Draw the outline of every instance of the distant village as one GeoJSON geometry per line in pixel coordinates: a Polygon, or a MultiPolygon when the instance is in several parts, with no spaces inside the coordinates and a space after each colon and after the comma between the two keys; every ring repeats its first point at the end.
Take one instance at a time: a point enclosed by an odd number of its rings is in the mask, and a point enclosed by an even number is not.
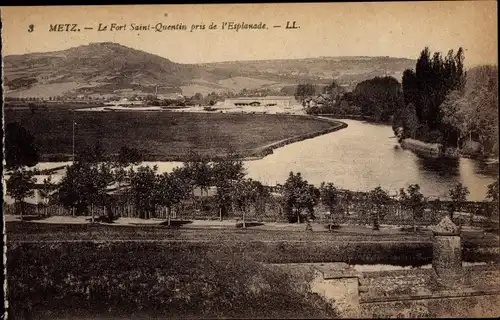
{"type": "Polygon", "coordinates": [[[60,96],[38,97],[6,97],[7,106],[12,105],[31,103],[39,107],[47,106],[51,104],[61,104],[70,102],[75,104],[100,105],[120,107],[169,106],[181,107],[188,106],[233,107],[268,107],[289,108],[293,106],[301,105],[304,110],[313,107],[321,107],[328,102],[335,102],[348,85],[339,86],[333,89],[327,85],[319,86],[321,93],[312,92],[305,96],[297,96],[297,84],[283,88],[279,91],[262,88],[250,90],[244,88],[238,93],[228,91],[222,92],[214,92],[204,95],[197,93],[191,96],[184,95],[179,92],[159,93],[157,89],[155,94],[130,90],[124,90],[118,93],[91,93],[71,94],[60,96]]]}

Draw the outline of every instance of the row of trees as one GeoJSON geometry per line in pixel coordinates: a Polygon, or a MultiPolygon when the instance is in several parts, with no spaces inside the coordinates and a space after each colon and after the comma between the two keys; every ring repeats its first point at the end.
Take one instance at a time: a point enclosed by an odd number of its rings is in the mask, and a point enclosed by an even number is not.
{"type": "MultiPolygon", "coordinates": [[[[184,163],[182,167],[175,168],[171,173],[158,173],[156,167],[141,166],[136,169],[126,167],[135,161],[126,157],[127,152],[123,152],[123,160],[112,162],[92,162],[81,159],[67,168],[66,174],[60,183],[56,184],[47,179],[39,189],[43,197],[73,209],[75,214],[86,214],[90,211],[94,222],[94,207],[103,207],[109,221],[114,219],[114,210],[121,204],[119,198],[112,194],[113,189],[120,191],[120,186],[127,186],[122,196],[133,203],[139,217],[146,219],[158,208],[163,208],[170,224],[172,208],[182,206],[185,200],[197,201],[193,191],[196,186],[207,194],[210,186],[216,186],[215,200],[219,209],[219,216],[222,221],[228,209],[240,212],[243,218],[243,224],[245,228],[245,215],[252,206],[257,210],[257,203],[270,197],[269,191],[259,182],[245,177],[242,163],[231,156],[220,158],[211,161],[199,157],[184,163]]],[[[314,219],[314,209],[320,202],[328,209],[330,216],[330,229],[335,216],[341,214],[340,203],[349,203],[352,199],[350,193],[341,192],[331,183],[322,183],[318,188],[304,180],[300,173],[291,173],[280,189],[279,198],[290,221],[302,222],[308,218],[314,219]]],[[[397,201],[412,214],[414,231],[418,219],[422,218],[427,200],[421,192],[419,185],[411,185],[406,189],[400,189],[397,200],[389,196],[388,192],[378,187],[366,194],[366,203],[371,206],[368,210],[374,229],[378,230],[381,221],[387,212],[388,205],[397,201]]],[[[34,180],[32,171],[21,168],[13,172],[7,183],[8,194],[14,198],[22,213],[23,199],[33,195],[34,180]]],[[[449,208],[450,217],[459,209],[469,192],[465,187],[458,183],[450,192],[451,201],[449,208]]],[[[489,186],[488,198],[498,203],[498,180],[489,186]]],[[[133,150],[129,150],[128,154],[134,154],[133,150]]]]}
{"type": "Polygon", "coordinates": [[[459,48],[456,54],[451,49],[444,59],[438,51],[431,55],[429,48],[425,47],[421,52],[416,64],[415,71],[408,69],[404,71],[402,83],[403,87],[405,108],[398,116],[398,121],[400,121],[405,133],[409,137],[433,143],[440,143],[446,146],[453,146],[457,147],[457,139],[458,135],[457,128],[449,125],[443,118],[440,106],[445,101],[446,97],[451,91],[463,89],[465,85],[466,75],[463,64],[464,60],[463,48],[459,48]]]}
{"type": "MultiPolygon", "coordinates": [[[[403,104],[403,94],[400,83],[394,78],[389,76],[383,77],[376,77],[372,79],[363,81],[357,84],[351,95],[344,96],[344,101],[350,106],[356,106],[361,116],[372,118],[377,122],[381,121],[385,122],[390,120],[393,115],[399,111],[403,104]]],[[[339,100],[334,107],[336,109],[341,109],[343,101],[339,100]]]]}
{"type": "Polygon", "coordinates": [[[304,101],[304,99],[315,96],[317,91],[317,89],[315,85],[308,83],[302,83],[297,85],[295,92],[295,96],[298,101],[304,101]]]}
{"type": "MultiPolygon", "coordinates": [[[[243,163],[232,154],[214,159],[210,159],[194,155],[180,167],[175,169],[170,173],[159,174],[156,167],[139,166],[136,170],[130,165],[139,165],[143,160],[143,155],[137,149],[122,147],[118,154],[112,157],[106,157],[101,144],[96,144],[93,148],[88,147],[76,157],[74,164],[68,167],[65,175],[60,183],[56,184],[47,179],[37,186],[42,197],[62,204],[74,210],[75,214],[85,213],[97,206],[106,209],[109,220],[114,218],[113,211],[119,205],[118,197],[112,194],[126,186],[126,190],[122,196],[132,201],[140,217],[148,218],[151,212],[158,207],[166,208],[168,218],[173,207],[181,205],[188,199],[196,202],[193,189],[197,187],[208,195],[209,187],[215,187],[217,191],[215,197],[221,220],[229,208],[240,211],[243,215],[260,200],[269,198],[269,191],[259,182],[246,178],[243,163]]],[[[6,167],[10,172],[7,182],[7,194],[15,199],[22,213],[23,199],[33,196],[35,185],[34,170],[26,170],[38,163],[38,154],[34,138],[27,130],[15,123],[8,123],[6,133],[6,167]]],[[[332,219],[334,214],[339,212],[338,206],[341,201],[349,202],[349,193],[342,193],[331,183],[324,183],[318,188],[304,180],[300,173],[295,174],[292,172],[281,188],[279,197],[288,216],[299,223],[306,217],[314,218],[314,210],[319,202],[328,208],[332,219]]],[[[426,200],[422,194],[418,185],[411,185],[406,190],[400,189],[399,200],[403,206],[411,210],[414,222],[422,213],[426,200]]],[[[379,187],[368,193],[366,201],[375,207],[371,211],[374,228],[378,228],[379,222],[384,213],[384,208],[392,201],[387,192],[379,187]]],[[[450,216],[458,209],[467,196],[468,190],[459,184],[449,192],[451,197],[450,216]]],[[[489,186],[487,198],[498,203],[498,180],[489,186]]]]}
{"type": "Polygon", "coordinates": [[[466,149],[474,142],[479,143],[479,150],[475,150],[479,155],[488,156],[498,156],[498,66],[478,66],[465,73],[464,66],[464,53],[462,47],[455,53],[451,49],[444,58],[437,52],[431,55],[430,49],[426,48],[421,52],[417,61],[415,70],[404,70],[402,87],[404,96],[404,106],[395,115],[393,128],[403,128],[403,138],[408,137],[434,143],[440,143],[444,146],[466,149]]]}
{"type": "MultiPolygon", "coordinates": [[[[322,182],[318,189],[303,179],[300,173],[295,174],[291,172],[288,177],[282,188],[281,194],[283,203],[288,214],[296,215],[296,221],[299,222],[305,218],[314,218],[314,208],[318,203],[322,203],[329,211],[330,223],[330,231],[333,224],[334,216],[340,214],[339,206],[342,202],[349,203],[352,201],[352,194],[342,192],[331,183],[322,182]]],[[[418,184],[412,184],[405,189],[401,187],[397,199],[393,199],[387,192],[379,186],[368,192],[365,196],[366,203],[373,205],[369,210],[370,217],[374,230],[378,230],[380,226],[380,222],[387,212],[388,205],[398,200],[402,207],[411,212],[413,223],[413,230],[416,231],[417,220],[422,218],[427,204],[428,200],[422,193],[418,184]]],[[[454,213],[460,209],[463,202],[465,202],[469,193],[468,188],[459,183],[449,190],[449,193],[451,201],[448,208],[450,218],[453,218],[454,213]]],[[[488,186],[487,198],[496,203],[498,202],[498,180],[488,186]]],[[[439,203],[439,200],[437,200],[436,207],[439,203]]]]}
{"type": "MultiPolygon", "coordinates": [[[[463,153],[475,156],[489,156],[498,157],[499,151],[498,118],[498,66],[478,66],[466,72],[464,68],[464,52],[461,47],[456,53],[452,49],[443,57],[440,52],[431,53],[428,47],[420,52],[414,71],[409,69],[404,71],[401,84],[393,77],[377,77],[358,83],[352,92],[345,92],[338,98],[333,98],[322,105],[309,108],[307,112],[311,114],[326,113],[341,116],[359,116],[376,121],[388,122],[392,119],[394,131],[401,138],[412,138],[426,142],[442,144],[445,148],[449,147],[460,148],[463,153]]],[[[297,87],[296,96],[301,99],[317,94],[316,88],[309,84],[302,84],[297,87]]]]}
{"type": "MultiPolygon", "coordinates": [[[[345,92],[334,81],[332,85],[325,88],[325,93],[335,93],[321,106],[315,107],[306,111],[311,114],[322,113],[333,114],[339,116],[360,116],[372,119],[377,122],[385,122],[389,121],[393,115],[399,112],[403,105],[403,92],[400,83],[393,77],[386,76],[384,77],[377,77],[358,83],[352,92],[345,92]]],[[[303,88],[304,91],[308,88],[303,88]]]]}

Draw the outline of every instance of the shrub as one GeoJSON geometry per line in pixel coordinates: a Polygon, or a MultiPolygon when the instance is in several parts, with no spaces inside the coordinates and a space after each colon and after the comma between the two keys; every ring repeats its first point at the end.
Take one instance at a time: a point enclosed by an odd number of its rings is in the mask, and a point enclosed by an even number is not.
{"type": "Polygon", "coordinates": [[[335,310],[327,309],[319,296],[297,290],[290,275],[282,271],[266,268],[243,254],[238,254],[220,245],[208,248],[202,245],[167,245],[147,243],[75,243],[42,244],[14,244],[9,248],[8,275],[10,314],[12,318],[42,317],[55,317],[63,314],[71,316],[84,314],[89,316],[122,315],[146,315],[151,317],[160,314],[164,317],[290,317],[300,315],[304,317],[336,317],[335,310]]]}

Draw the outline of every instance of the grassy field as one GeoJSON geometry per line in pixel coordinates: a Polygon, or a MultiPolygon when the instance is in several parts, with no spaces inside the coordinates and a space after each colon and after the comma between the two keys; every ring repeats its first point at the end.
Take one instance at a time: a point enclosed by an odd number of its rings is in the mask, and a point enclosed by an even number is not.
{"type": "MultiPolygon", "coordinates": [[[[209,156],[214,156],[231,150],[245,156],[252,156],[261,147],[285,139],[328,129],[337,124],[306,117],[282,115],[232,114],[185,113],[171,112],[75,112],[76,127],[75,144],[76,151],[81,150],[87,145],[93,146],[99,139],[107,153],[116,153],[124,145],[147,151],[148,156],[146,160],[181,160],[192,151],[209,156]]],[[[72,145],[72,112],[59,108],[42,111],[18,110],[5,110],[5,122],[18,121],[35,135],[43,160],[63,160],[71,155],[72,145]]]]}

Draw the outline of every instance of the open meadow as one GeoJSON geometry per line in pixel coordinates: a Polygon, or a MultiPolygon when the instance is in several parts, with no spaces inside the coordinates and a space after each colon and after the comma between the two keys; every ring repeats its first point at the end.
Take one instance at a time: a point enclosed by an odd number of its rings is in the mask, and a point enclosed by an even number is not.
{"type": "MultiPolygon", "coordinates": [[[[107,154],[117,153],[123,145],[145,151],[147,160],[154,161],[167,160],[176,161],[183,160],[192,152],[208,156],[214,156],[232,151],[245,157],[259,155],[264,147],[276,142],[325,131],[339,124],[304,116],[247,114],[194,113],[166,112],[141,112],[127,111],[125,112],[75,112],[75,152],[82,150],[87,146],[92,146],[99,141],[107,154]]],[[[5,123],[17,121],[34,135],[43,160],[48,161],[60,161],[69,159],[72,152],[72,124],[73,114],[70,110],[60,108],[33,111],[29,110],[5,110],[5,123]]]]}

